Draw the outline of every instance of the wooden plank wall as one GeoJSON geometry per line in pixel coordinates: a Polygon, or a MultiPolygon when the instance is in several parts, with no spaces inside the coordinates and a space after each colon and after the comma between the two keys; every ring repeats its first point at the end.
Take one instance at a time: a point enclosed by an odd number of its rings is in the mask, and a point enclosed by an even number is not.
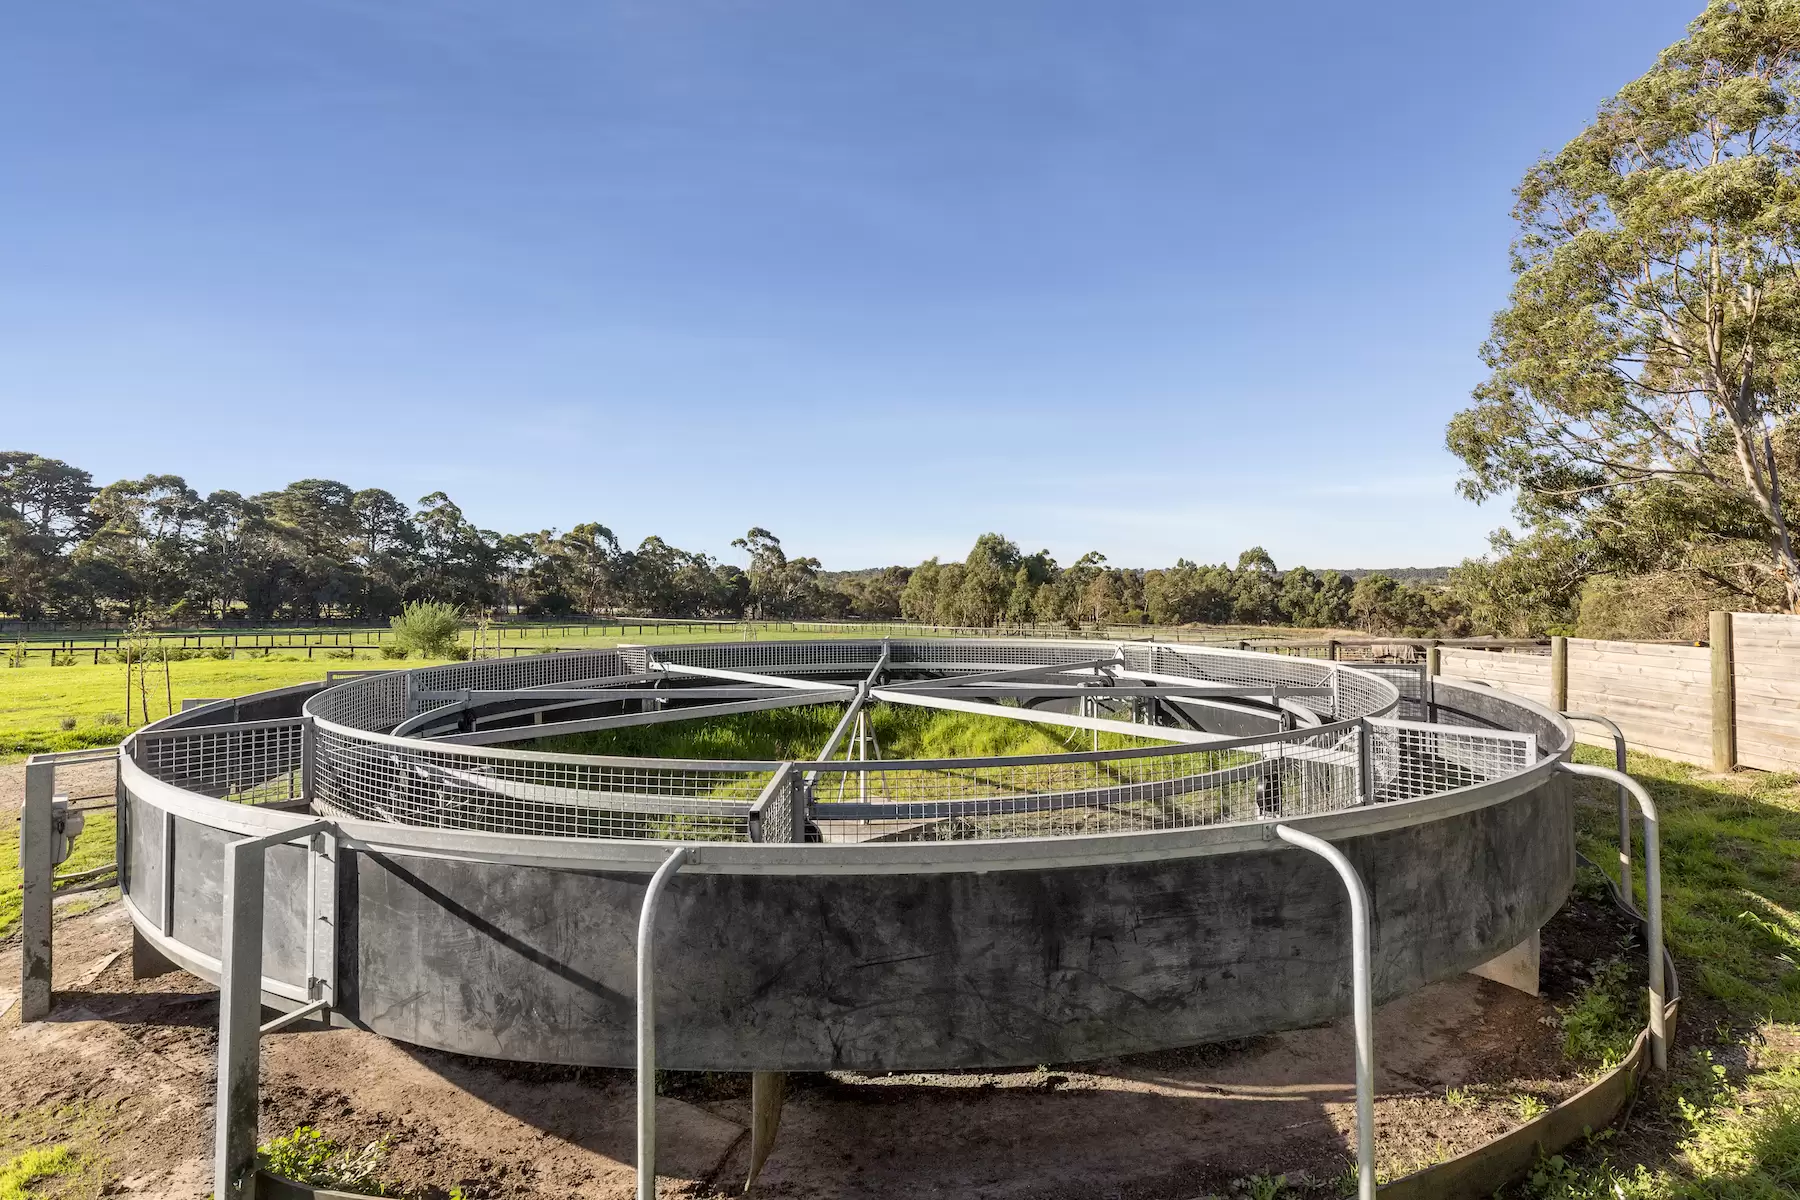
{"type": "MultiPolygon", "coordinates": [[[[1568,711],[1598,712],[1618,722],[1631,747],[1663,757],[1706,765],[1711,762],[1711,652],[1707,647],[1570,639],[1568,643],[1568,711]]],[[[1581,740],[1610,745],[1610,738],[1584,736],[1581,740]]]]}
{"type": "Polygon", "coordinates": [[[1792,771],[1800,768],[1800,616],[1737,613],[1732,617],[1733,668],[1736,720],[1737,759],[1740,764],[1761,769],[1792,771]]]}
{"type": "Polygon", "coordinates": [[[1547,705],[1550,701],[1551,663],[1549,655],[1490,651],[1463,648],[1445,647],[1440,652],[1440,669],[1444,675],[1476,680],[1547,705]]]}
{"type": "MultiPolygon", "coordinates": [[[[1633,749],[1704,766],[1711,766],[1711,649],[1707,647],[1570,639],[1568,643],[1568,710],[1598,712],[1618,722],[1633,749]]],[[[1732,616],[1732,656],[1737,764],[1767,770],[1800,771],[1800,616],[1738,613],[1732,616]]],[[[1546,704],[1550,703],[1551,666],[1549,656],[1445,647],[1440,653],[1443,674],[1478,680],[1546,704]]],[[[1576,727],[1582,742],[1609,747],[1610,738],[1585,725],[1576,727]]]]}

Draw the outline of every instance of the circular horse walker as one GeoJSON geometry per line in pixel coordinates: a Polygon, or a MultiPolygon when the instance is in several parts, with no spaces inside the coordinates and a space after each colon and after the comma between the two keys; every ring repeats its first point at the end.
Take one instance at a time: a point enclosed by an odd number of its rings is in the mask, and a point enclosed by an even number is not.
{"type": "MultiPolygon", "coordinates": [[[[164,960],[221,985],[216,1195],[254,1194],[259,1035],[303,1018],[371,1031],[407,1044],[496,1059],[637,1069],[639,1195],[654,1195],[656,1069],[752,1072],[752,1177],[774,1142],[785,1072],[998,1069],[1170,1049],[1356,1017],[1359,1189],[1374,1195],[1372,1007],[1528,944],[1567,898],[1576,871],[1571,774],[1569,721],[1534,702],[1411,664],[1351,663],[1192,645],[1002,637],[701,643],[569,652],[367,673],[195,706],[135,733],[120,750],[118,868],[140,958],[164,960]],[[832,733],[809,759],[746,762],[552,752],[542,738],[819,704],[842,709],[832,733]],[[909,760],[880,757],[874,705],[914,706],[1043,724],[1070,748],[1061,753],[909,760]]],[[[1653,1053],[1661,1061],[1665,1004],[1653,806],[1634,783],[1606,772],[1645,811],[1653,1053]]]]}

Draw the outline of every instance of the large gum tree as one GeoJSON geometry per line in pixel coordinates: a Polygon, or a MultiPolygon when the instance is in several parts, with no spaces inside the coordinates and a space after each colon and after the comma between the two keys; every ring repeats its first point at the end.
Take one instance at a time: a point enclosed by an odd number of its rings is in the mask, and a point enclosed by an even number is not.
{"type": "Polygon", "coordinates": [[[1800,570],[1781,468],[1792,463],[1798,426],[1789,426],[1800,390],[1800,0],[1716,0],[1647,72],[1603,105],[1591,126],[1529,173],[1517,192],[1513,293],[1482,351],[1492,374],[1448,428],[1448,445],[1467,465],[1462,491],[1477,501],[1515,489],[1521,517],[1529,523],[1614,521],[1642,495],[1659,495],[1696,516],[1686,563],[1719,579],[1733,574],[1791,612],[1800,610],[1800,570]]]}

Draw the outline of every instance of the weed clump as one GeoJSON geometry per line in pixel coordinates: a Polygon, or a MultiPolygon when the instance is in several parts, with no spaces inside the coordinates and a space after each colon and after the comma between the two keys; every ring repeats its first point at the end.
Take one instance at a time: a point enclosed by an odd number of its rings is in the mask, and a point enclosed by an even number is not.
{"type": "Polygon", "coordinates": [[[388,1155],[389,1139],[382,1138],[353,1151],[310,1126],[302,1125],[290,1134],[275,1138],[258,1147],[259,1165],[267,1171],[297,1183],[375,1196],[386,1196],[395,1194],[380,1173],[388,1155]]]}

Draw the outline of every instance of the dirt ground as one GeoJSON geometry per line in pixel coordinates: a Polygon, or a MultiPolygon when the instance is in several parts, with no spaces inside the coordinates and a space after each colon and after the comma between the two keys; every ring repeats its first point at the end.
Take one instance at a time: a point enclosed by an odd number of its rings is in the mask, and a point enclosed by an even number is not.
{"type": "MultiPolygon", "coordinates": [[[[909,1196],[1179,1200],[1226,1192],[1248,1176],[1286,1174],[1291,1184],[1331,1187],[1350,1167],[1353,1132],[1352,1045],[1348,1021],[1230,1044],[1019,1072],[868,1076],[843,1073],[792,1076],[777,1143],[754,1193],[799,1199],[909,1196]]],[[[307,1123],[354,1147],[385,1136],[392,1144],[385,1173],[412,1194],[441,1199],[455,1186],[467,1197],[627,1197],[633,1194],[634,1079],[630,1072],[501,1064],[405,1047],[366,1033],[309,1027],[265,1037],[261,1131],[266,1139],[307,1123]]],[[[119,903],[60,914],[56,932],[56,1006],[50,1021],[22,1027],[15,1007],[19,954],[16,939],[0,948],[0,1149],[67,1141],[102,1163],[107,1194],[197,1198],[209,1194],[217,992],[184,972],[136,982],[129,975],[130,924],[119,903]]],[[[1531,1098],[1552,1105],[1581,1086],[1562,1058],[1553,1005],[1583,984],[1589,963],[1617,953],[1625,928],[1604,905],[1574,903],[1545,932],[1544,997],[1532,997],[1468,975],[1438,984],[1376,1011],[1379,1149],[1384,1173],[1400,1173],[1459,1152],[1518,1123],[1531,1098]]],[[[668,1074],[659,1106],[659,1193],[671,1196],[739,1195],[747,1166],[748,1077],[668,1074]]],[[[0,813],[17,804],[16,768],[0,768],[0,813]]]]}

